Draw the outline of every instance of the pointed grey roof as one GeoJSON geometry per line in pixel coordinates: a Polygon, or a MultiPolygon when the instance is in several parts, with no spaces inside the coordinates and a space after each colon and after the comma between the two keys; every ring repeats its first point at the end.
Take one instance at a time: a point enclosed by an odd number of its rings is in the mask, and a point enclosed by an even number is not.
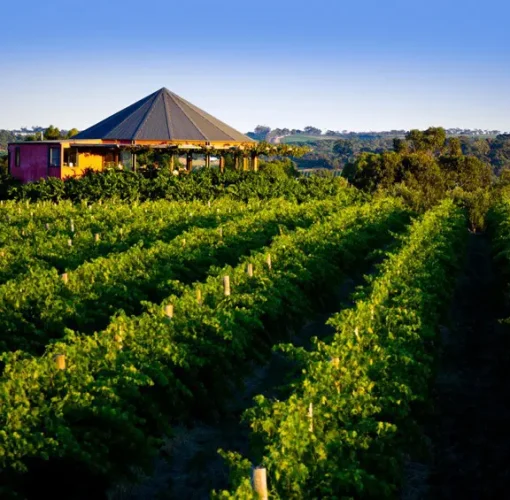
{"type": "Polygon", "coordinates": [[[252,142],[252,139],[244,135],[165,88],[163,88],[131,105],[74,136],[73,139],[141,140],[155,140],[170,141],[175,140],[241,142],[252,142]]]}

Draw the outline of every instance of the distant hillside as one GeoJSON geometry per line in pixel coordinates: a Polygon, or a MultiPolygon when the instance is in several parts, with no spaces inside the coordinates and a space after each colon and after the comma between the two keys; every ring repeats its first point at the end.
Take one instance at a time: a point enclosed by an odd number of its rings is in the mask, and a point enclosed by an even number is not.
{"type": "MultiPolygon", "coordinates": [[[[310,148],[311,152],[301,158],[295,160],[299,168],[314,169],[319,168],[340,169],[359,155],[366,152],[381,153],[394,150],[394,139],[404,139],[409,132],[405,130],[375,131],[362,132],[322,130],[316,127],[308,126],[302,130],[283,128],[272,129],[267,126],[259,126],[246,134],[254,139],[274,143],[287,143],[303,145],[310,148]]],[[[496,175],[504,168],[510,168],[510,134],[506,134],[496,130],[451,128],[445,130],[447,138],[458,140],[464,154],[472,155],[491,165],[496,175]]]]}

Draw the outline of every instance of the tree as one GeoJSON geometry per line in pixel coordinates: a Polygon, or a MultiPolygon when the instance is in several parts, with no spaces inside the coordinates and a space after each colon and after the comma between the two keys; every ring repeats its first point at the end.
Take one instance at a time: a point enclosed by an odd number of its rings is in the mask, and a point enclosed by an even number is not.
{"type": "Polygon", "coordinates": [[[322,134],[322,130],[312,126],[308,126],[304,128],[304,132],[309,135],[320,135],[322,134]]]}
{"type": "Polygon", "coordinates": [[[418,152],[418,151],[429,152],[436,155],[442,152],[446,142],[446,131],[440,127],[431,127],[424,131],[420,131],[416,129],[411,130],[406,136],[406,140],[409,144],[411,151],[418,152]]]}
{"type": "Polygon", "coordinates": [[[60,130],[52,125],[50,125],[44,132],[44,139],[47,140],[57,140],[61,138],[60,130]]]}
{"type": "Polygon", "coordinates": [[[400,155],[393,152],[380,154],[370,153],[362,153],[355,161],[344,168],[342,175],[358,188],[371,192],[375,191],[379,187],[385,188],[389,187],[398,180],[399,172],[399,166],[401,165],[402,159],[400,155]]]}
{"type": "Polygon", "coordinates": [[[78,129],[74,128],[72,128],[72,129],[68,131],[65,138],[67,139],[71,138],[79,133],[78,129]]]}
{"type": "Polygon", "coordinates": [[[345,162],[349,161],[355,154],[355,150],[353,146],[353,142],[349,140],[344,139],[340,139],[334,142],[333,148],[333,152],[337,155],[345,162]]]}
{"type": "Polygon", "coordinates": [[[405,153],[409,152],[409,142],[403,139],[398,138],[394,138],[393,141],[393,148],[395,152],[400,153],[405,153]]]}
{"type": "Polygon", "coordinates": [[[448,139],[447,146],[448,150],[448,154],[454,156],[462,156],[463,154],[460,138],[455,137],[448,139]]]}
{"type": "Polygon", "coordinates": [[[490,166],[473,156],[453,155],[446,155],[439,158],[439,163],[444,176],[447,188],[451,190],[458,187],[465,191],[473,192],[479,189],[486,189],[492,184],[492,172],[490,166]]]}

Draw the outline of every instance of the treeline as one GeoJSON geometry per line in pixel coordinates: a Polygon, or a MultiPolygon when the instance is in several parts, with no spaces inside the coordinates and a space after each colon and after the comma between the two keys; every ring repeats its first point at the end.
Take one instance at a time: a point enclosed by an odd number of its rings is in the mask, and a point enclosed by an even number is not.
{"type": "MultiPolygon", "coordinates": [[[[357,137],[351,139],[325,140],[294,142],[292,144],[307,145],[312,151],[296,161],[300,168],[344,168],[347,164],[351,163],[364,153],[381,153],[395,151],[395,137],[370,137],[365,138],[357,137]]],[[[459,146],[463,154],[472,156],[489,165],[494,174],[499,176],[504,169],[510,169],[510,134],[502,134],[495,137],[482,138],[478,137],[467,137],[463,136],[455,137],[449,136],[446,130],[442,129],[445,133],[446,141],[452,141],[459,146]]],[[[405,135],[404,139],[413,135],[419,131],[411,131],[405,135]]]]}
{"type": "Polygon", "coordinates": [[[12,130],[0,130],[0,150],[6,149],[9,142],[20,141],[52,140],[69,139],[79,132],[75,127],[70,130],[62,130],[52,125],[45,128],[41,127],[34,127],[30,130],[24,129],[20,131],[12,130]]]}
{"type": "Polygon", "coordinates": [[[343,175],[352,184],[364,191],[373,193],[379,191],[389,192],[402,196],[415,210],[427,210],[446,197],[452,197],[458,200],[468,208],[473,229],[483,229],[485,214],[491,202],[491,189],[495,182],[495,177],[489,164],[474,156],[464,154],[460,138],[447,138],[445,130],[441,128],[430,128],[424,131],[414,130],[408,133],[405,139],[395,139],[392,151],[377,153],[363,152],[352,161],[345,165],[343,175]]]}
{"type": "MultiPolygon", "coordinates": [[[[394,151],[394,140],[410,138],[420,131],[414,130],[407,132],[403,130],[396,130],[381,132],[351,132],[345,131],[339,132],[327,131],[323,135],[321,130],[314,127],[307,127],[303,130],[275,129],[260,126],[248,135],[259,140],[270,140],[274,137],[292,136],[292,144],[309,146],[311,151],[296,161],[300,168],[320,168],[339,169],[354,161],[363,153],[381,153],[394,151]],[[303,135],[303,141],[299,140],[299,134],[303,135]]],[[[490,165],[494,174],[500,175],[502,170],[510,167],[510,134],[503,134],[496,130],[488,130],[450,129],[436,128],[444,133],[448,141],[451,139],[457,141],[464,154],[473,156],[490,165]]]]}
{"type": "MultiPolygon", "coordinates": [[[[300,135],[315,136],[338,137],[344,139],[351,139],[370,140],[384,138],[404,137],[409,131],[401,129],[400,130],[356,132],[345,130],[340,131],[327,129],[326,131],[314,126],[307,126],[302,129],[276,128],[272,129],[271,127],[263,125],[259,125],[253,130],[246,134],[256,140],[268,141],[275,137],[279,137],[300,135]]],[[[494,137],[502,133],[498,130],[467,129],[459,128],[445,129],[448,136],[485,137],[494,137]]]]}

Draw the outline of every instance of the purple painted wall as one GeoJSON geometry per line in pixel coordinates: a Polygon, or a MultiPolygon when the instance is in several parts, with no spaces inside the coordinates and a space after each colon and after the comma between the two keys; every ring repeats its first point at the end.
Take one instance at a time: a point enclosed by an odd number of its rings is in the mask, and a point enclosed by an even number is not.
{"type": "Polygon", "coordinates": [[[21,143],[19,144],[9,144],[8,148],[9,152],[10,162],[9,169],[12,176],[20,180],[24,183],[29,182],[36,181],[42,178],[53,177],[61,177],[61,167],[49,167],[49,147],[57,147],[61,149],[60,144],[56,143],[51,144],[39,143],[21,143]],[[19,148],[19,166],[16,166],[16,148],[19,148]]]}

